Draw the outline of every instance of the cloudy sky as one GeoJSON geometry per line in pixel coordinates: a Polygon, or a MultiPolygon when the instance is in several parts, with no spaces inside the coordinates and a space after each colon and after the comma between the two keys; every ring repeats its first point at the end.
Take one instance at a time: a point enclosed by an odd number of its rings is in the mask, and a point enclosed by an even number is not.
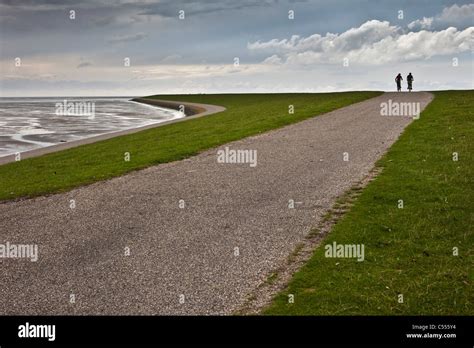
{"type": "Polygon", "coordinates": [[[206,1],[148,0],[101,0],[97,1],[63,0],[0,0],[0,96],[130,96],[166,93],[285,92],[310,92],[356,90],[394,90],[394,76],[400,71],[405,77],[411,71],[415,78],[415,89],[473,89],[473,67],[474,5],[471,1],[453,0],[259,0],[210,0],[206,1]]]}

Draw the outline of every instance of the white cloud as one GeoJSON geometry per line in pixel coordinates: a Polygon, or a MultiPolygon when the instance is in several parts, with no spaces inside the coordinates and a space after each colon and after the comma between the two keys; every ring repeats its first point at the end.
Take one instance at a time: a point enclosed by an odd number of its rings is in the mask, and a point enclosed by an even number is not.
{"type": "Polygon", "coordinates": [[[249,50],[264,52],[272,55],[263,62],[267,63],[280,61],[287,64],[306,65],[320,63],[327,63],[342,64],[344,58],[348,58],[350,63],[356,63],[369,65],[390,63],[430,58],[434,56],[460,53],[470,49],[470,41],[474,32],[474,26],[461,31],[453,27],[440,31],[424,31],[404,33],[402,29],[385,21],[372,20],[363,24],[359,27],[350,29],[340,34],[327,33],[323,36],[316,34],[307,37],[293,36],[289,39],[279,40],[275,39],[265,42],[256,41],[247,45],[249,50]]]}
{"type": "Polygon", "coordinates": [[[432,17],[424,17],[421,19],[419,19],[408,24],[408,28],[412,30],[423,30],[430,29],[432,25],[434,18],[432,17]]]}
{"type": "Polygon", "coordinates": [[[263,63],[264,64],[277,65],[282,64],[282,59],[277,55],[272,55],[264,60],[263,63]]]}
{"type": "Polygon", "coordinates": [[[412,30],[419,30],[434,29],[436,30],[445,29],[451,26],[455,27],[459,29],[464,29],[474,24],[474,4],[468,4],[460,6],[456,4],[454,5],[443,9],[442,13],[434,17],[423,17],[423,19],[419,19],[408,24],[408,28],[412,30]]]}
{"type": "Polygon", "coordinates": [[[289,39],[278,40],[274,39],[267,42],[262,42],[258,41],[253,43],[248,43],[247,47],[251,50],[266,50],[272,52],[282,53],[295,52],[305,52],[309,51],[318,52],[329,52],[346,51],[359,48],[365,45],[377,42],[388,36],[396,33],[399,29],[394,26],[390,26],[389,22],[383,22],[376,20],[372,20],[363,24],[358,28],[353,28],[341,34],[327,33],[324,37],[319,34],[314,34],[306,38],[294,35],[289,39]]]}

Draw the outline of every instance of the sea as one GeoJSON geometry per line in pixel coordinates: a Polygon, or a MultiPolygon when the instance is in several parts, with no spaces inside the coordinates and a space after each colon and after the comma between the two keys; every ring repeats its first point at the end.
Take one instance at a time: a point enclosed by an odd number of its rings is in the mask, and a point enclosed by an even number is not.
{"type": "Polygon", "coordinates": [[[91,98],[63,97],[11,98],[1,97],[0,102],[0,157],[38,148],[45,147],[95,136],[159,123],[185,117],[182,112],[130,101],[131,97],[105,97],[91,98]]]}

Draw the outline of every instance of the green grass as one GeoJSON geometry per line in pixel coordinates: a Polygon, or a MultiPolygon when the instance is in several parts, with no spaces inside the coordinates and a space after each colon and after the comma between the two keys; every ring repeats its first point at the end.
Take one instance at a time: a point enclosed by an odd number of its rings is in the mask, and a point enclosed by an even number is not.
{"type": "Polygon", "coordinates": [[[308,94],[261,94],[239,95],[178,95],[154,96],[155,98],[204,103],[225,106],[227,110],[217,114],[152,129],[42,156],[0,166],[0,200],[4,200],[65,191],[78,186],[118,176],[131,171],[162,163],[178,160],[195,155],[206,149],[283,126],[357,102],[376,96],[380,92],[348,92],[342,93],[308,94]],[[288,105],[294,105],[295,110],[294,114],[288,114],[288,105]],[[132,159],[128,162],[123,159],[126,152],[130,153],[132,159]]]}
{"type": "Polygon", "coordinates": [[[473,234],[474,218],[474,168],[473,164],[474,148],[474,91],[445,91],[435,93],[435,99],[423,112],[420,119],[411,124],[378,164],[384,168],[383,172],[365,188],[350,211],[337,223],[307,264],[295,274],[287,289],[275,297],[273,303],[262,313],[271,315],[474,315],[474,238],[473,234]],[[365,261],[358,263],[356,259],[328,258],[324,256],[324,245],[334,242],[341,244],[365,244],[365,261]],[[397,203],[400,198],[404,201],[404,209],[398,209],[397,203]],[[288,294],[294,294],[294,304],[288,304],[288,294]],[[452,160],[453,151],[460,156],[457,162],[452,160]],[[459,256],[453,256],[453,247],[459,248],[459,256]],[[398,303],[398,294],[403,294],[403,303],[398,303]]]}

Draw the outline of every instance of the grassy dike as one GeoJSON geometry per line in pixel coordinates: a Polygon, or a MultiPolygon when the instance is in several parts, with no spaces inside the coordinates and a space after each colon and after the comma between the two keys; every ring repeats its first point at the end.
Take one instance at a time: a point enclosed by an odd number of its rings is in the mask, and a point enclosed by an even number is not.
{"type": "Polygon", "coordinates": [[[357,102],[379,95],[379,92],[348,92],[344,93],[300,94],[198,95],[178,95],[154,96],[154,98],[220,105],[226,107],[226,111],[184,122],[167,125],[107,140],[0,166],[0,200],[5,200],[22,197],[29,197],[69,190],[75,187],[118,176],[131,171],[162,163],[178,160],[195,155],[204,150],[232,141],[280,127],[357,102]],[[124,161],[124,155],[128,151],[131,156],[130,162],[124,161]],[[288,114],[289,105],[294,105],[294,114],[288,114]]]}
{"type": "Polygon", "coordinates": [[[474,141],[474,91],[436,91],[434,100],[423,112],[419,120],[413,122],[377,165],[383,167],[383,172],[365,188],[349,212],[337,223],[307,264],[295,274],[288,286],[263,313],[270,315],[474,315],[474,141]],[[326,258],[324,246],[335,242],[339,244],[365,244],[365,260],[359,263],[356,259],[326,258]],[[288,304],[288,294],[294,294],[294,304],[288,304]],[[458,152],[458,161],[453,161],[453,152],[458,152]],[[459,256],[452,256],[455,246],[459,251],[459,256]],[[403,209],[398,208],[399,199],[403,200],[403,209]],[[400,293],[404,303],[398,303],[400,293]]]}

